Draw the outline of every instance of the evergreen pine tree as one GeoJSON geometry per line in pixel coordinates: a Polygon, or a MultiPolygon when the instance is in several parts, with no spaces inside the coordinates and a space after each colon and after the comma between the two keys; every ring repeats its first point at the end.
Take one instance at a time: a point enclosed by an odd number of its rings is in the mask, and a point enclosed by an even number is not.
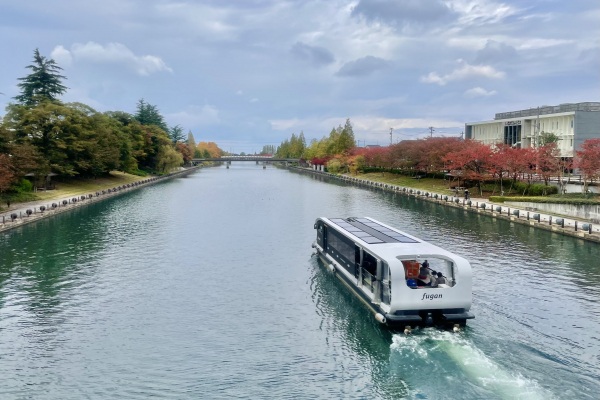
{"type": "Polygon", "coordinates": [[[55,102],[59,100],[56,98],[66,92],[67,87],[62,84],[62,80],[67,79],[58,72],[63,69],[57,65],[53,59],[48,59],[40,54],[39,49],[35,49],[34,54],[33,64],[27,66],[33,73],[18,79],[21,81],[18,85],[22,93],[14,98],[18,103],[28,106],[34,106],[45,100],[55,102]]]}

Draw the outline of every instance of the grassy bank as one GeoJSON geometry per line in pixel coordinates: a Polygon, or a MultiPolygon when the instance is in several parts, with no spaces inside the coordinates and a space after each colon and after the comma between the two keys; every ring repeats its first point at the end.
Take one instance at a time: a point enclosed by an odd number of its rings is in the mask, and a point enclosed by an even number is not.
{"type": "Polygon", "coordinates": [[[353,177],[400,186],[435,192],[437,193],[450,195],[454,192],[449,187],[450,181],[441,179],[427,178],[423,178],[417,179],[412,177],[388,173],[374,172],[371,173],[367,173],[355,175],[347,175],[353,177]]]}
{"type": "MultiPolygon", "coordinates": [[[[117,171],[113,171],[109,175],[97,178],[87,179],[82,179],[74,178],[63,181],[53,181],[55,189],[44,191],[39,191],[32,193],[28,193],[24,196],[20,196],[18,202],[14,198],[11,202],[11,208],[18,207],[18,205],[26,202],[39,201],[44,201],[74,197],[91,193],[142,180],[149,178],[148,177],[133,175],[117,171]]],[[[6,209],[6,203],[0,205],[0,210],[6,209]]]]}

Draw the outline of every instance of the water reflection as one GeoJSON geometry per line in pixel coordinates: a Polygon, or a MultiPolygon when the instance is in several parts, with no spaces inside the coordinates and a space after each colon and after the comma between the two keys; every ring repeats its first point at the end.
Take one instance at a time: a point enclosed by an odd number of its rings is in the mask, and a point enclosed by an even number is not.
{"type": "Polygon", "coordinates": [[[338,340],[328,342],[331,355],[343,370],[348,359],[359,358],[362,363],[367,362],[369,366],[370,377],[366,380],[358,376],[353,377],[353,381],[356,391],[352,397],[361,398],[366,395],[367,390],[372,384],[374,392],[383,398],[404,398],[409,394],[407,385],[397,369],[391,368],[389,362],[390,356],[391,332],[380,325],[366,308],[352,295],[347,291],[334,275],[327,271],[318,256],[313,256],[311,260],[311,276],[310,283],[313,301],[318,314],[322,318],[321,327],[329,338],[338,338],[338,340]]]}

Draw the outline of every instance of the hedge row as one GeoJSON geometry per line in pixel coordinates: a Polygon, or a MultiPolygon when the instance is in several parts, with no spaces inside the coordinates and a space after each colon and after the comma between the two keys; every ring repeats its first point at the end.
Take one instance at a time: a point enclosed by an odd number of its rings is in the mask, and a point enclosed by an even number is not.
{"type": "Polygon", "coordinates": [[[557,204],[563,204],[586,205],[600,205],[600,200],[597,198],[591,198],[587,199],[583,198],[573,198],[567,197],[563,198],[555,197],[522,197],[500,196],[490,196],[489,200],[492,202],[504,202],[508,201],[523,202],[542,203],[557,204]]]}

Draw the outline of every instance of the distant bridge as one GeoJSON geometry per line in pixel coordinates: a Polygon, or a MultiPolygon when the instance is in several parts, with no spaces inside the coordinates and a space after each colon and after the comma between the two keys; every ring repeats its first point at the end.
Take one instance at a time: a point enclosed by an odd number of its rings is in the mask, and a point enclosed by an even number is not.
{"type": "Polygon", "coordinates": [[[298,162],[301,160],[297,158],[278,158],[267,156],[222,156],[224,157],[212,158],[195,158],[191,160],[193,163],[197,163],[207,161],[221,162],[242,161],[254,161],[258,163],[261,162],[298,162]]]}

